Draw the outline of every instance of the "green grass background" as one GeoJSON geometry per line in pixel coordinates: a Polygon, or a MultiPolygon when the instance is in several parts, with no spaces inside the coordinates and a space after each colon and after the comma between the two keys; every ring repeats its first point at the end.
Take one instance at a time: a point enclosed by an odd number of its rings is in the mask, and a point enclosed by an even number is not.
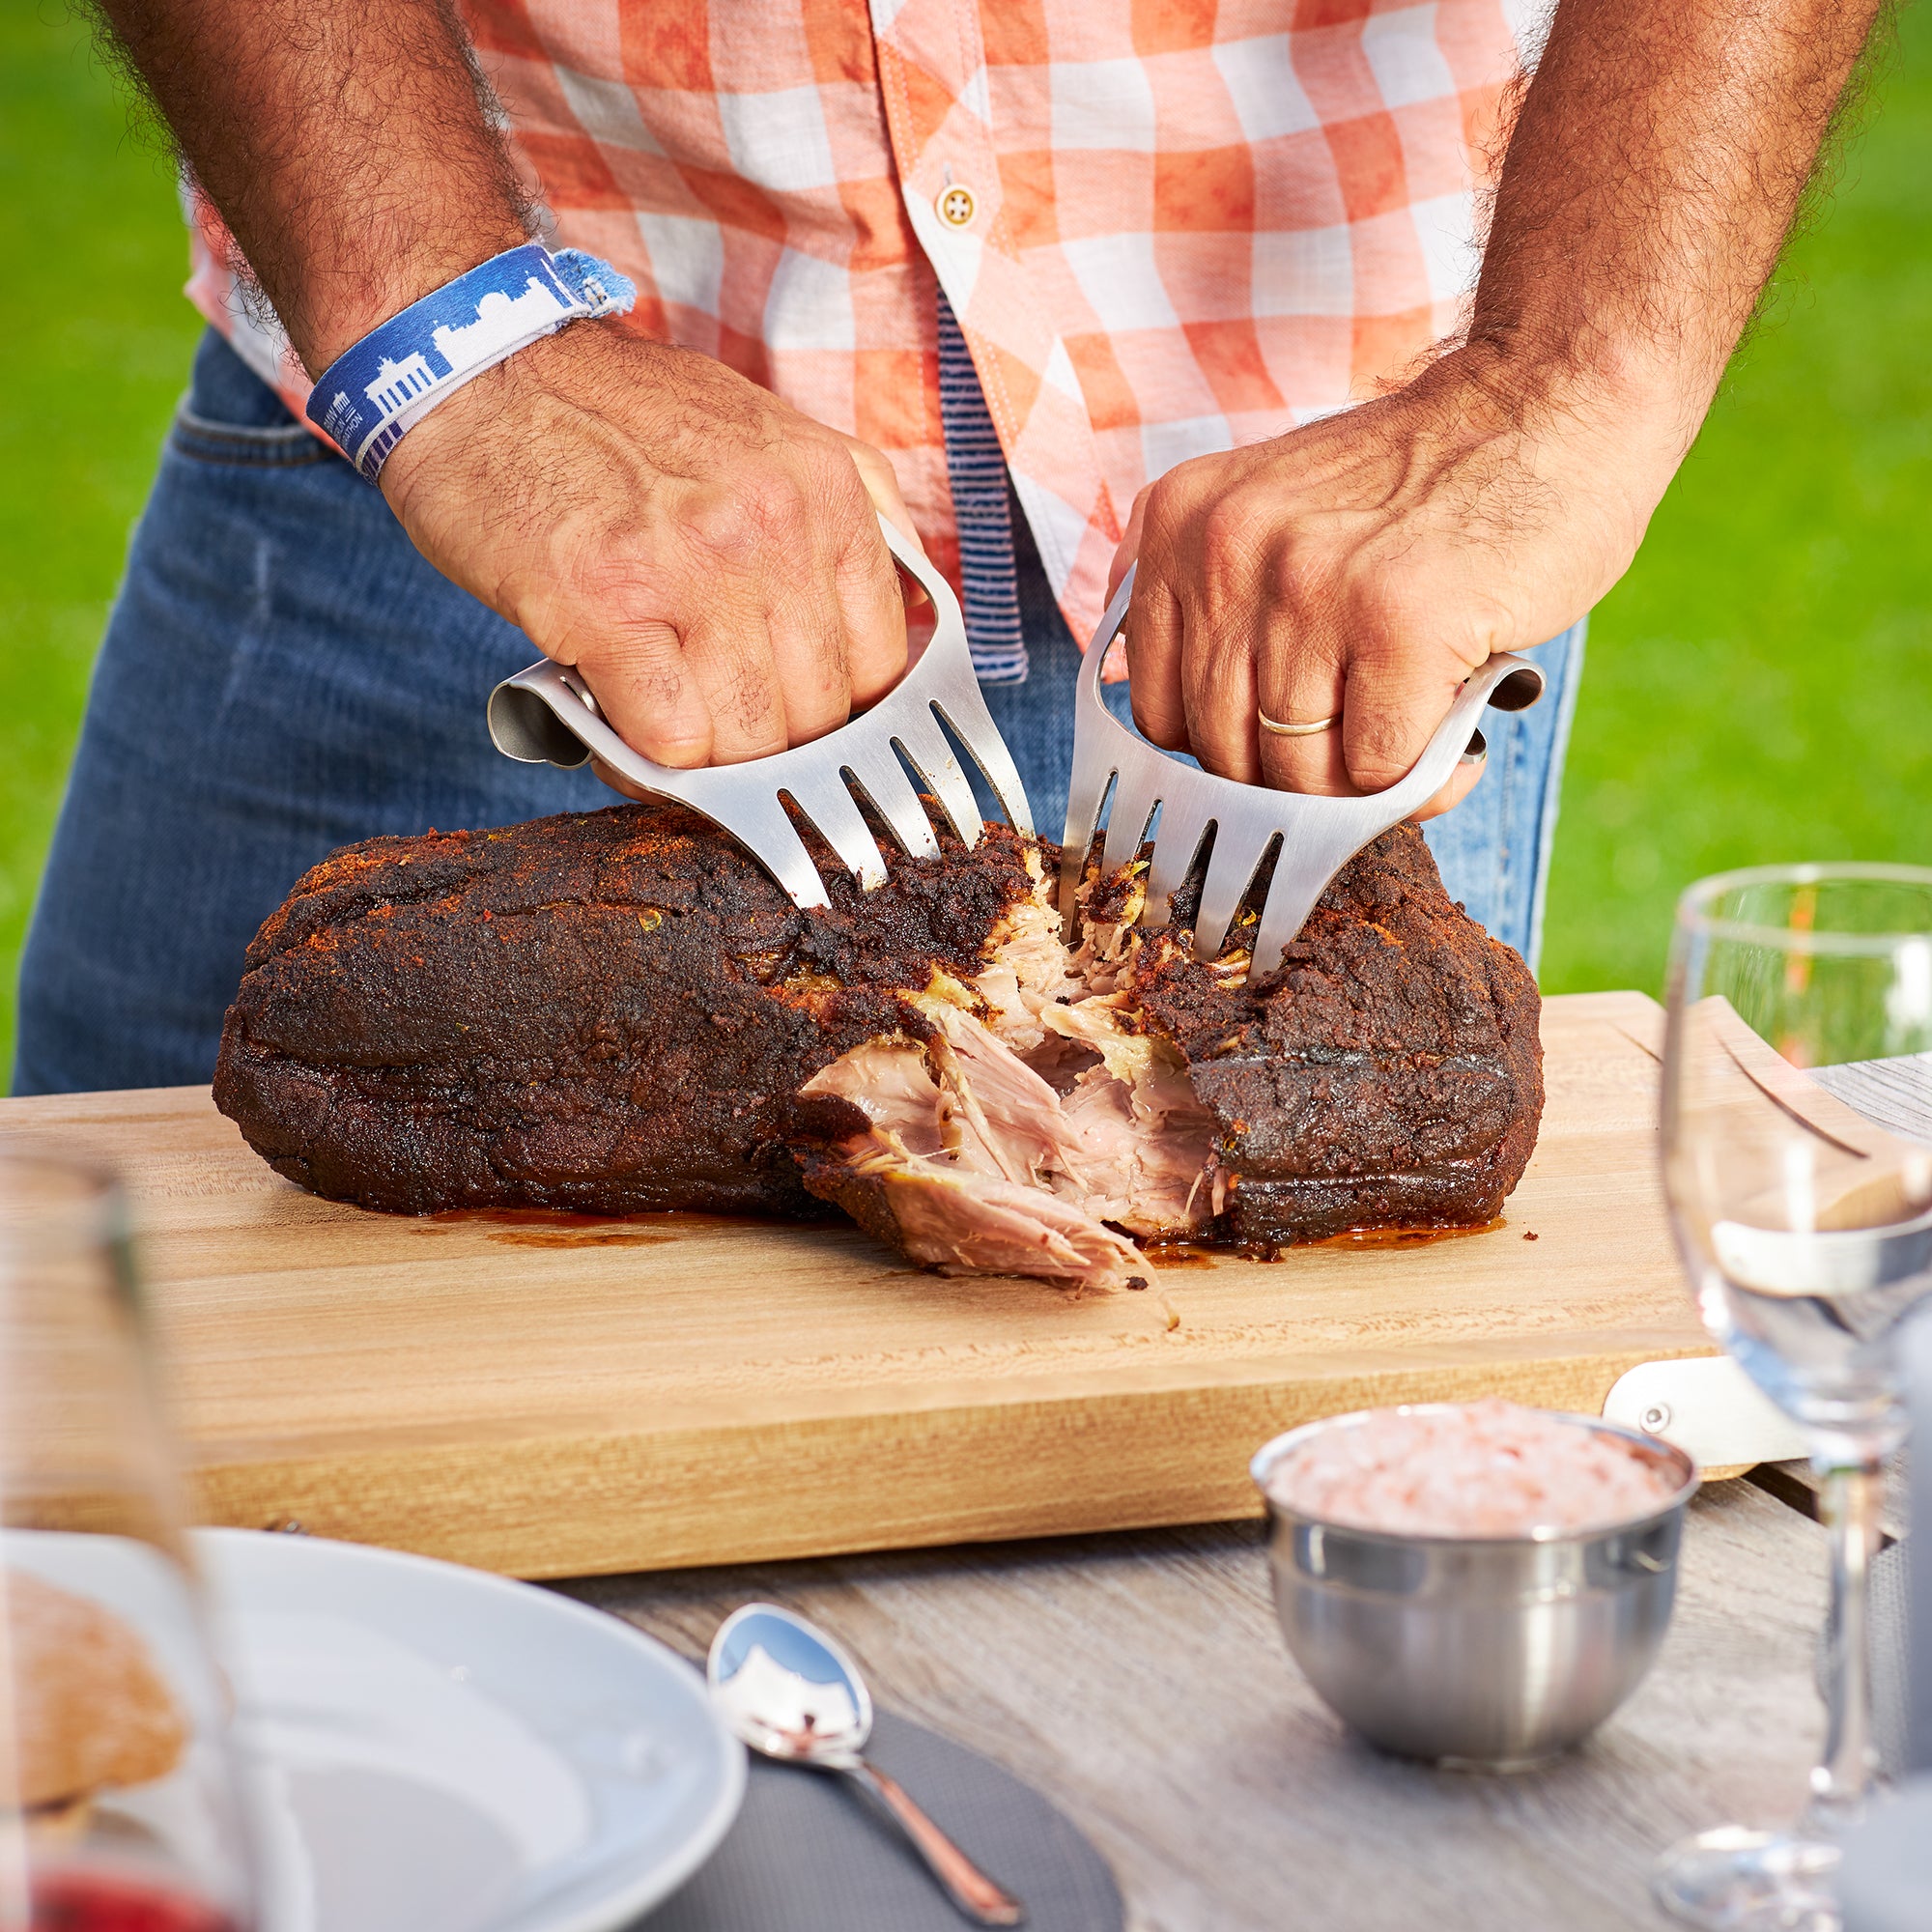
{"type": "Polygon", "coordinates": [[[56,0],[0,0],[0,342],[6,376],[0,384],[0,1092],[11,1077],[17,958],[83,706],[87,678],[136,517],[200,327],[182,293],[186,255],[172,169],[152,141],[130,138],[128,103],[91,52],[86,28],[56,0]]]}
{"type": "MultiPolygon", "coordinates": [[[[1548,990],[1660,986],[1672,900],[1689,879],[1735,864],[1801,858],[1932,859],[1932,12],[1909,6],[1868,125],[1809,230],[1792,249],[1770,316],[1744,352],[1631,573],[1597,612],[1564,795],[1543,970],[1548,990]]],[[[0,0],[0,331],[9,368],[0,391],[0,1069],[11,1065],[16,961],[106,609],[199,325],[180,294],[185,253],[171,171],[151,141],[130,135],[128,106],[59,0],[0,0]]]]}

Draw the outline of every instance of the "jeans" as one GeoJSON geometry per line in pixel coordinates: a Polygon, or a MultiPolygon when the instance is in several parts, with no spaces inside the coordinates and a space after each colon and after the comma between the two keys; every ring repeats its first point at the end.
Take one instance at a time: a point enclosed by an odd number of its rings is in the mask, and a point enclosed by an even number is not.
{"type": "MultiPolygon", "coordinates": [[[[497,825],[611,802],[593,776],[507,761],[492,749],[482,716],[490,688],[536,655],[526,637],[443,579],[416,552],[382,498],[296,421],[213,332],[204,337],[112,610],[22,963],[15,1092],[33,1094],[206,1082],[249,939],[304,870],[340,845],[380,834],[497,825]]],[[[1520,950],[1533,944],[1577,647],[1562,639],[1543,650],[1555,699],[1510,720],[1492,713],[1491,771],[1471,802],[1431,830],[1455,894],[1520,950]]],[[[1033,668],[1028,684],[987,688],[1044,832],[1060,830],[1070,752],[1070,688],[1079,658],[1029,543],[1021,543],[1021,590],[1033,668]]],[[[1109,704],[1122,711],[1125,687],[1109,687],[1109,704]]]]}

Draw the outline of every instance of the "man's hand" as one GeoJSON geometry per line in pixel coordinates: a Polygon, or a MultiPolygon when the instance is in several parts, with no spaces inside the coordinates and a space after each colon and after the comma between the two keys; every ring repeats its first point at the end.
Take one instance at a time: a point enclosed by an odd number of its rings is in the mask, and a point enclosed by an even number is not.
{"type": "Polygon", "coordinates": [[[548,657],[580,668],[618,735],[658,763],[688,767],[759,757],[822,735],[890,689],[906,666],[906,630],[896,573],[879,531],[874,507],[911,536],[910,519],[883,455],[810,420],[710,357],[580,323],[508,359],[451,397],[401,441],[383,470],[383,489],[419,550],[448,577],[523,629],[548,657]]]}
{"type": "MultiPolygon", "coordinates": [[[[1773,268],[1878,5],[1870,0],[1561,0],[1508,145],[1465,342],[1401,390],[1263,444],[1186,462],[1143,491],[1115,561],[1115,582],[1137,554],[1141,564],[1125,627],[1136,717],[1150,737],[1239,779],[1318,793],[1383,789],[1408,770],[1447,710],[1456,685],[1493,651],[1538,644],[1578,620],[1628,566],[1773,268]],[[1335,730],[1289,739],[1258,730],[1257,710],[1283,724],[1341,717],[1335,730]]],[[[1442,810],[1476,781],[1470,766],[1429,808],[1442,810]]]]}
{"type": "MultiPolygon", "coordinates": [[[[1501,394],[1473,354],[1443,358],[1406,390],[1264,443],[1185,461],[1141,493],[1115,563],[1115,582],[1137,554],[1140,567],[1126,630],[1135,719],[1150,739],[1247,782],[1328,795],[1383,790],[1407,773],[1446,713],[1459,685],[1493,652],[1536,645],[1561,631],[1613,583],[1631,560],[1674,455],[1570,417],[1552,434],[1545,405],[1501,394]],[[1321,734],[1286,737],[1259,729],[1259,713],[1278,722],[1341,721],[1321,734]]],[[[1481,774],[1465,765],[1418,816],[1427,817],[1460,801],[1481,774]]]]}

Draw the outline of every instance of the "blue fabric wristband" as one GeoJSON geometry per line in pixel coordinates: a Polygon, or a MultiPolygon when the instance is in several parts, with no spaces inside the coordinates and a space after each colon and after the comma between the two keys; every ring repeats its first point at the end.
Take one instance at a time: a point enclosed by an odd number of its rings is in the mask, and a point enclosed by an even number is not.
{"type": "Polygon", "coordinates": [[[364,479],[374,485],[389,453],[411,428],[461,384],[575,319],[627,312],[635,304],[636,287],[611,266],[579,249],[553,252],[536,242],[505,251],[418,300],[360,339],[331,363],[315,384],[306,408],[307,418],[340,446],[364,479]]]}

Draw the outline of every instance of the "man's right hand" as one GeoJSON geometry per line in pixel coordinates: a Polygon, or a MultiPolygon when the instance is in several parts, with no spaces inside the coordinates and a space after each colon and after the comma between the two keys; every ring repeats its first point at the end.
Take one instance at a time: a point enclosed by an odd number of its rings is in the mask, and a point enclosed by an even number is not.
{"type": "Polygon", "coordinates": [[[519,353],[452,395],[402,440],[383,469],[382,489],[419,550],[445,575],[522,629],[547,657],[581,670],[611,725],[633,748],[665,765],[692,767],[761,757],[822,735],[887,692],[905,669],[908,641],[897,575],[879,530],[875,509],[912,537],[912,522],[881,452],[810,420],[708,356],[627,334],[609,324],[579,323],[519,353]]]}

